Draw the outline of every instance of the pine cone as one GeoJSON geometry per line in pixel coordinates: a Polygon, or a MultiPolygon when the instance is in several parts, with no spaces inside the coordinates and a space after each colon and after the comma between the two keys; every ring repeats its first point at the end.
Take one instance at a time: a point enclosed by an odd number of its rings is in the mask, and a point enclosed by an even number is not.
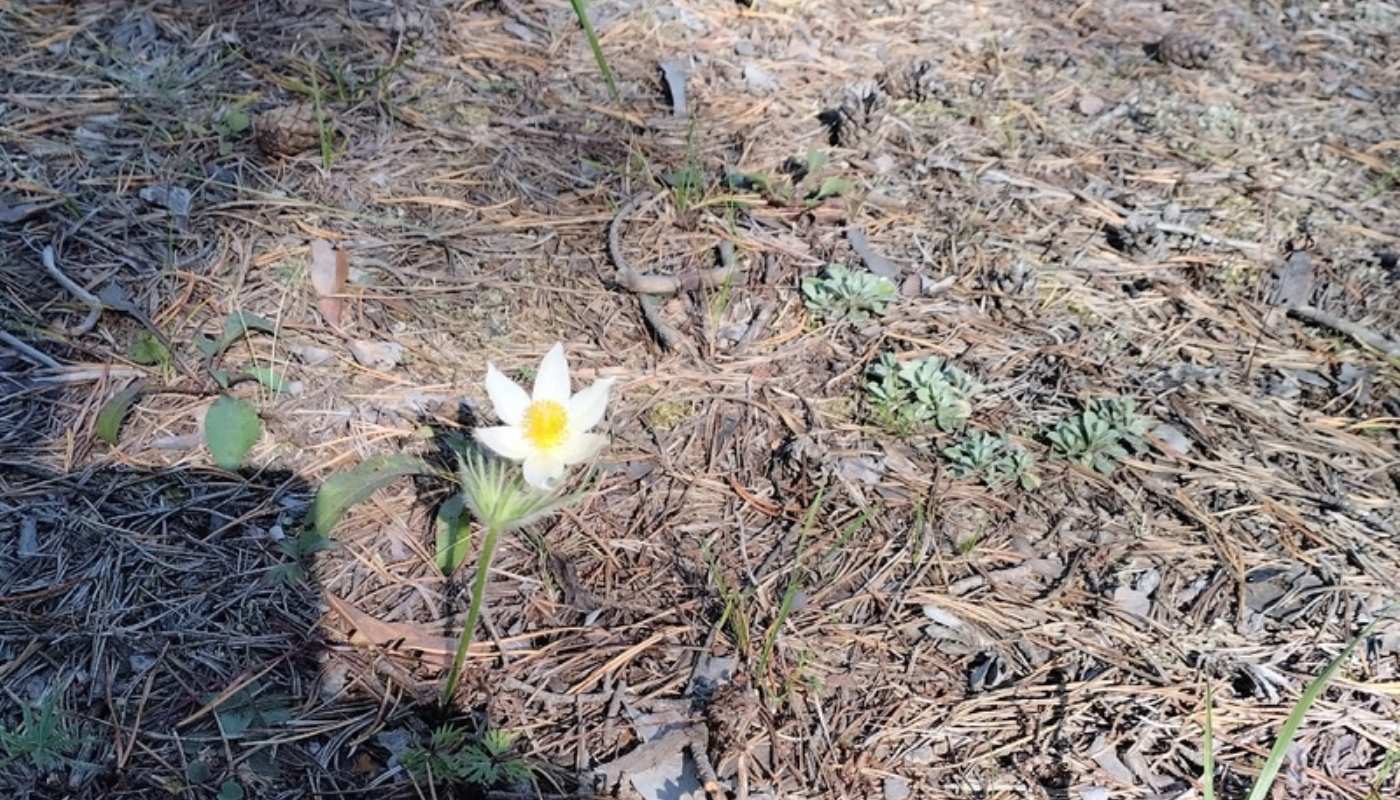
{"type": "Polygon", "coordinates": [[[1208,66],[1215,53],[1216,47],[1212,41],[1202,36],[1182,31],[1171,31],[1156,44],[1156,56],[1163,63],[1189,69],[1199,69],[1208,66]]]}
{"type": "Polygon", "coordinates": [[[917,60],[891,66],[877,78],[878,85],[887,95],[895,99],[923,102],[937,98],[945,92],[945,85],[938,78],[933,64],[925,60],[917,60]]]}
{"type": "Polygon", "coordinates": [[[265,155],[281,157],[294,155],[316,147],[320,144],[321,130],[314,107],[308,103],[299,103],[269,110],[258,114],[254,121],[255,139],[259,148],[265,155]]]}
{"type": "Polygon", "coordinates": [[[886,98],[884,93],[875,81],[863,81],[847,87],[843,93],[841,102],[837,108],[822,112],[818,118],[828,127],[831,145],[843,147],[854,147],[877,130],[885,114],[886,98]]]}

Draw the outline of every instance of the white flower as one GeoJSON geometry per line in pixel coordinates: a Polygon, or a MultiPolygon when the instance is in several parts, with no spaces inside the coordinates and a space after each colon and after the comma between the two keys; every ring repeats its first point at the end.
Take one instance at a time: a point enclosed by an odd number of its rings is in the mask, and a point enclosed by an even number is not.
{"type": "Polygon", "coordinates": [[[589,460],[607,444],[606,436],[589,432],[603,417],[613,379],[604,379],[571,396],[569,369],[562,344],[556,344],[543,358],[530,395],[489,363],[486,381],[486,390],[503,425],[475,429],[475,435],[478,441],[507,459],[523,462],[523,476],[530,485],[547,490],[555,488],[562,478],[567,466],[589,460]]]}

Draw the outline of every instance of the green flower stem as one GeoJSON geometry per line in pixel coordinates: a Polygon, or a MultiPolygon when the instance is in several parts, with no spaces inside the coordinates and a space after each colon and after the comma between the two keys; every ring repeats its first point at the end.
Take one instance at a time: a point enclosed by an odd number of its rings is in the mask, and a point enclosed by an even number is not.
{"type": "Polygon", "coordinates": [[[472,588],[472,594],[468,615],[440,701],[444,707],[448,705],[455,694],[466,655],[473,640],[474,631],[481,615],[485,590],[491,563],[502,529],[499,524],[489,524],[486,530],[472,588]]]}

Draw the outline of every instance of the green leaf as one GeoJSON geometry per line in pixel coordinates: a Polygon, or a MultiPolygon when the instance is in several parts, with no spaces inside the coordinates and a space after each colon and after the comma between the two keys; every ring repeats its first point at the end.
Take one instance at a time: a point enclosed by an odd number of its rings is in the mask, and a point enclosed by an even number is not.
{"type": "Polygon", "coordinates": [[[854,187],[854,183],[847,179],[833,176],[824,179],[817,190],[811,198],[814,201],[820,201],[830,197],[840,196],[849,193],[854,187]]]}
{"type": "Polygon", "coordinates": [[[1309,710],[1360,642],[1366,639],[1383,618],[1377,618],[1365,627],[1328,665],[1323,672],[1308,685],[1281,728],[1278,738],[1270,751],[1257,779],[1252,787],[1247,800],[1268,800],[1273,784],[1291,745],[1309,710]]]}
{"type": "Polygon", "coordinates": [[[244,800],[244,791],[240,784],[232,780],[228,780],[223,783],[217,796],[217,800],[244,800]]]}
{"type": "Polygon", "coordinates": [[[142,331],[136,338],[130,347],[128,355],[133,362],[143,365],[163,365],[169,362],[170,356],[169,351],[155,335],[148,331],[142,331]]]}
{"type": "Polygon", "coordinates": [[[435,521],[436,533],[436,563],[446,577],[454,573],[469,554],[470,535],[464,517],[464,501],[460,492],[442,504],[437,513],[435,521]]]}
{"type": "Polygon", "coordinates": [[[1204,732],[1203,733],[1202,784],[1203,800],[1215,800],[1214,783],[1215,761],[1214,757],[1213,726],[1213,694],[1209,683],[1206,688],[1204,732]]]}
{"type": "Polygon", "coordinates": [[[255,410],[245,401],[224,395],[219,397],[210,407],[205,417],[204,428],[206,443],[217,465],[225,469],[234,470],[240,466],[246,454],[262,435],[261,422],[255,410]]]}
{"type": "Polygon", "coordinates": [[[244,132],[250,127],[251,121],[247,111],[236,107],[225,112],[221,120],[220,125],[221,131],[230,137],[244,132]]]}
{"type": "Polygon", "coordinates": [[[196,337],[195,344],[206,356],[211,358],[220,354],[235,342],[254,331],[259,331],[276,335],[277,325],[265,317],[247,312],[238,311],[229,315],[225,322],[223,335],[216,342],[203,335],[196,337]]]}
{"type": "Polygon", "coordinates": [[[144,382],[137,381],[119,392],[106,403],[99,412],[95,424],[95,433],[98,438],[112,445],[117,443],[120,429],[129,410],[145,389],[144,382]]]}
{"type": "Polygon", "coordinates": [[[330,531],[351,506],[366,499],[375,491],[400,477],[415,474],[430,474],[434,471],[419,457],[402,454],[394,454],[375,457],[367,460],[349,472],[333,476],[324,483],[318,492],[310,513],[309,521],[313,530],[323,535],[328,535],[330,531]]]}
{"type": "Polygon", "coordinates": [[[247,373],[272,392],[283,393],[289,391],[289,383],[284,374],[269,367],[258,366],[248,368],[247,373]]]}
{"type": "Polygon", "coordinates": [[[192,784],[200,784],[207,780],[210,776],[210,769],[207,763],[202,760],[197,759],[190,762],[186,770],[187,780],[192,784]]]}
{"type": "Polygon", "coordinates": [[[252,721],[253,711],[244,708],[220,712],[216,714],[220,729],[226,738],[237,738],[247,731],[252,721]]]}
{"type": "Polygon", "coordinates": [[[224,389],[230,388],[230,377],[228,371],[223,369],[210,369],[211,375],[219,386],[224,389]]]}
{"type": "Polygon", "coordinates": [[[246,312],[239,311],[231,314],[225,321],[224,332],[219,342],[217,351],[221,352],[233,343],[246,336],[253,331],[259,331],[275,335],[277,330],[275,323],[262,316],[246,312]]]}

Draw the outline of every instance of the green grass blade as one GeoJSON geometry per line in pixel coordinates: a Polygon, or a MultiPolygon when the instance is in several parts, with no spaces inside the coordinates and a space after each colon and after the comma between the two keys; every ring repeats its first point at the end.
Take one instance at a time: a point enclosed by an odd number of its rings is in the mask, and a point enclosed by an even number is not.
{"type": "Polygon", "coordinates": [[[615,102],[621,103],[621,96],[609,65],[603,52],[598,38],[589,18],[586,6],[586,0],[570,0],[571,5],[579,21],[594,57],[615,102]]]}
{"type": "Polygon", "coordinates": [[[1257,780],[1251,789],[1248,800],[1267,800],[1288,749],[1295,737],[1308,711],[1361,641],[1365,640],[1380,621],[1379,618],[1365,627],[1357,637],[1337,656],[1331,661],[1323,672],[1309,684],[1280,730],[1279,736],[1269,754],[1257,780]]]}
{"type": "Polygon", "coordinates": [[[1202,791],[1204,800],[1215,800],[1214,783],[1214,775],[1215,767],[1213,733],[1213,694],[1212,689],[1208,683],[1206,690],[1205,718],[1203,736],[1202,791]]]}

